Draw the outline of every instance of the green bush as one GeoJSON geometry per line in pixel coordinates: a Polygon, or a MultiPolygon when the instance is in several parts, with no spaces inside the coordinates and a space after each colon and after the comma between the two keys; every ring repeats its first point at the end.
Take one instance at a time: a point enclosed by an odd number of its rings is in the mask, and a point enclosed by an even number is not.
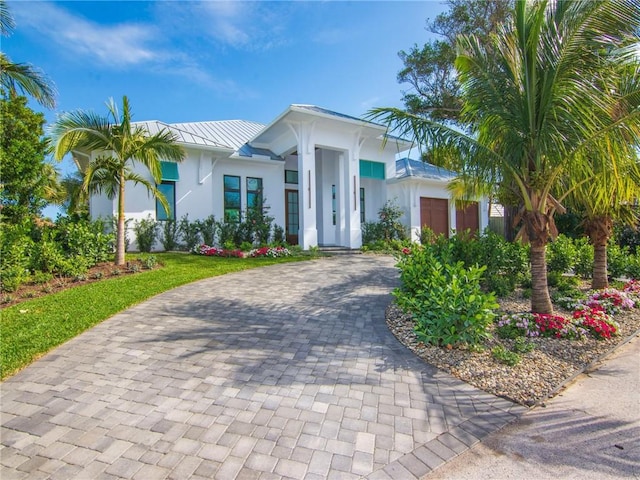
{"type": "Polygon", "coordinates": [[[577,251],[572,239],[562,234],[560,234],[555,240],[547,244],[546,258],[547,262],[547,268],[549,272],[557,272],[561,274],[569,272],[573,266],[577,251]]]}
{"type": "MultiPolygon", "coordinates": [[[[392,201],[387,201],[378,212],[378,222],[364,222],[362,225],[362,244],[371,248],[374,244],[379,246],[394,241],[405,241],[408,237],[406,229],[400,221],[400,219],[404,214],[401,208],[392,201]]],[[[387,250],[390,248],[386,247],[381,250],[387,250]]]]}
{"type": "Polygon", "coordinates": [[[139,219],[134,225],[134,231],[139,252],[150,253],[156,240],[159,227],[158,223],[149,215],[146,219],[139,219]]]}
{"type": "Polygon", "coordinates": [[[216,237],[216,232],[218,227],[214,216],[210,214],[205,220],[196,221],[200,235],[204,244],[211,246],[215,245],[216,237]]]}
{"type": "Polygon", "coordinates": [[[273,236],[272,241],[274,245],[279,246],[284,246],[288,243],[286,241],[285,230],[284,228],[278,225],[274,225],[273,230],[273,236]]]}
{"type": "Polygon", "coordinates": [[[67,257],[84,257],[90,266],[110,260],[113,256],[115,237],[114,233],[106,233],[106,225],[104,221],[100,220],[93,221],[83,220],[72,221],[62,216],[56,223],[56,228],[58,232],[58,238],[67,257]]]}
{"type": "Polygon", "coordinates": [[[624,277],[627,275],[629,260],[631,254],[628,247],[622,247],[611,241],[607,246],[607,263],[609,275],[612,279],[624,277]]]}
{"type": "Polygon", "coordinates": [[[594,252],[593,247],[589,242],[587,238],[583,237],[575,241],[576,253],[575,261],[573,267],[575,274],[584,279],[591,278],[594,264],[594,252]]]}
{"type": "Polygon", "coordinates": [[[183,240],[185,249],[188,251],[192,251],[194,247],[198,246],[201,242],[199,226],[197,222],[189,222],[188,215],[184,215],[180,220],[179,225],[179,230],[183,240]]]}
{"type": "Polygon", "coordinates": [[[178,223],[173,219],[169,219],[162,222],[162,235],[161,242],[165,251],[174,251],[178,249],[179,245],[178,237],[180,233],[178,223]]]}
{"type": "Polygon", "coordinates": [[[399,263],[401,274],[402,287],[393,291],[398,303],[403,310],[412,314],[416,322],[415,331],[421,341],[436,345],[453,345],[463,343],[476,346],[489,336],[487,329],[495,316],[493,309],[499,308],[492,293],[488,295],[481,290],[480,283],[485,267],[465,267],[462,262],[451,264],[443,264],[427,249],[421,250],[416,248],[412,254],[404,256],[399,263]]]}
{"type": "Polygon", "coordinates": [[[629,257],[628,260],[626,271],[627,276],[632,279],[640,279],[640,251],[638,251],[629,257]]]}

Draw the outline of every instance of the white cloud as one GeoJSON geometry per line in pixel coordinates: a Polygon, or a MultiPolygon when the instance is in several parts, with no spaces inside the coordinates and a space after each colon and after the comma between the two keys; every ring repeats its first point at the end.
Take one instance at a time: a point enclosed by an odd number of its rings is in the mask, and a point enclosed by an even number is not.
{"type": "Polygon", "coordinates": [[[116,25],[101,25],[70,13],[66,10],[54,4],[46,2],[17,2],[11,5],[19,29],[31,28],[61,48],[70,55],[76,55],[107,66],[126,67],[156,60],[162,55],[154,46],[157,33],[154,27],[141,24],[128,23],[116,25]]]}

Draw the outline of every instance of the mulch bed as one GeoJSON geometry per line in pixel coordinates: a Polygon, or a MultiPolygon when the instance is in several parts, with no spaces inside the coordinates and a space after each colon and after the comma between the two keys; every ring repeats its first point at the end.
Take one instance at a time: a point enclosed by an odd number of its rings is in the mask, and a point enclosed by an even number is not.
{"type": "MultiPolygon", "coordinates": [[[[640,333],[640,309],[626,310],[614,317],[620,327],[618,335],[606,340],[598,340],[591,338],[575,340],[548,338],[537,338],[529,339],[535,346],[534,350],[528,353],[520,354],[522,358],[521,362],[515,366],[508,366],[494,359],[490,350],[499,344],[510,349],[514,340],[504,340],[494,336],[483,344],[483,351],[473,351],[466,348],[444,348],[424,344],[418,340],[413,330],[414,322],[411,315],[403,313],[394,303],[386,311],[386,320],[389,328],[399,341],[426,362],[448,372],[454,376],[487,392],[513,401],[529,407],[543,403],[546,399],[555,395],[567,381],[632,336],[640,333]]],[[[510,313],[530,311],[530,301],[517,294],[500,302],[502,310],[510,313]]],[[[557,314],[570,315],[559,308],[557,314]]]]}

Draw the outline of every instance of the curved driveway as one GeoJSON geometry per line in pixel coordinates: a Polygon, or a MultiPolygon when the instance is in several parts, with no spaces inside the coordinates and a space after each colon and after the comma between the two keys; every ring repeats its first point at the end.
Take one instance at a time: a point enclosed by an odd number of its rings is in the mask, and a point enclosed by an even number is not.
{"type": "Polygon", "coordinates": [[[393,258],[381,256],[348,255],[245,271],[205,280],[169,291],[117,315],[68,342],[1,384],[1,478],[164,479],[390,478],[410,479],[422,476],[519,415],[523,408],[478,390],[419,361],[399,344],[385,326],[384,313],[398,280],[393,258]]]}

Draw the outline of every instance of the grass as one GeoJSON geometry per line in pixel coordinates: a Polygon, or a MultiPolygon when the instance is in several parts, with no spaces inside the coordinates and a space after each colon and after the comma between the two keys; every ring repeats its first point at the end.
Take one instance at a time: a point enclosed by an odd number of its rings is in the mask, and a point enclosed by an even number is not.
{"type": "Polygon", "coordinates": [[[3,309],[0,314],[0,379],[4,379],[14,374],[52,349],[119,312],[131,306],[170,289],[199,280],[228,273],[275,264],[302,260],[301,257],[267,258],[248,258],[244,259],[211,257],[174,253],[156,254],[163,267],[137,274],[111,278],[102,281],[76,287],[43,297],[31,300],[3,309]]]}

